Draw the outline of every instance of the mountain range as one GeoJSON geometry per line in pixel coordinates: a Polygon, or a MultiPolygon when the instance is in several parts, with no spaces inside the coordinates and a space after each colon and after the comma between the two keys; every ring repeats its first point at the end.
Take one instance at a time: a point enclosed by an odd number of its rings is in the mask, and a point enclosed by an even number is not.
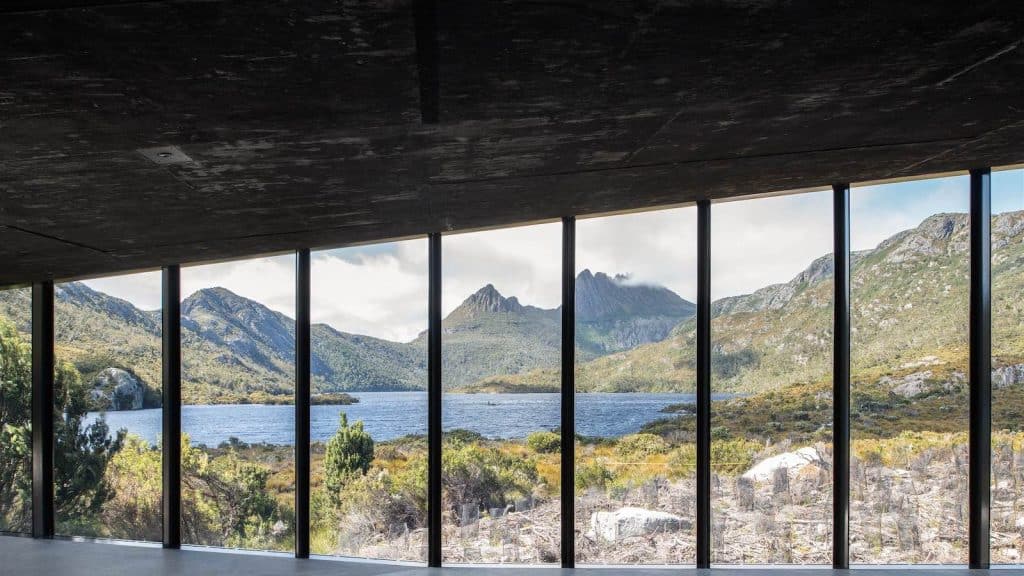
{"type": "MultiPolygon", "coordinates": [[[[225,403],[285,400],[293,391],[294,357],[294,319],[221,287],[199,290],[182,301],[182,360],[183,400],[187,403],[225,403]]],[[[504,297],[490,284],[470,296],[443,320],[445,389],[459,388],[495,374],[512,374],[557,366],[560,358],[560,310],[521,305],[515,297],[504,297]]],[[[57,285],[55,309],[58,360],[71,361],[89,382],[108,367],[129,371],[147,388],[146,405],[159,403],[161,312],[140,310],[128,302],[99,292],[77,281],[57,285]]],[[[664,288],[635,284],[624,277],[584,271],[578,276],[577,297],[582,306],[580,357],[590,358],[665,338],[678,323],[693,315],[694,305],[664,288]]],[[[343,332],[323,323],[311,326],[313,392],[425,390],[427,378],[426,332],[411,342],[403,343],[343,332]]],[[[29,331],[30,300],[27,291],[0,291],[0,315],[11,318],[25,332],[29,331]]]]}
{"type": "MultiPolygon", "coordinates": [[[[932,381],[961,378],[966,367],[968,283],[968,222],[966,214],[938,214],[866,251],[854,253],[852,283],[853,373],[875,380],[885,377],[896,380],[927,367],[932,381]]],[[[694,386],[694,305],[666,288],[635,283],[625,276],[583,270],[577,277],[577,391],[692,391],[694,386]]],[[[825,254],[787,283],[770,285],[747,295],[717,299],[713,304],[713,387],[720,392],[757,392],[826,379],[831,369],[832,257],[825,254]]],[[[182,302],[183,396],[186,403],[254,402],[291,395],[294,369],[294,320],[223,288],[208,288],[192,294],[182,302]]],[[[443,384],[446,390],[483,391],[555,390],[559,387],[560,311],[525,305],[488,284],[467,298],[443,320],[443,384]]],[[[58,285],[56,308],[57,355],[75,364],[87,380],[109,367],[123,368],[137,376],[150,391],[148,403],[157,401],[160,382],[160,312],[139,310],[129,303],[74,282],[58,285]]],[[[343,332],[325,324],[312,325],[312,366],[314,393],[421,390],[426,386],[426,333],[407,344],[343,332]]],[[[998,214],[993,221],[993,347],[996,366],[1024,363],[1024,328],[1016,295],[1024,288],[1024,212],[998,214]]],[[[0,291],[0,312],[28,331],[28,290],[0,291]]]]}

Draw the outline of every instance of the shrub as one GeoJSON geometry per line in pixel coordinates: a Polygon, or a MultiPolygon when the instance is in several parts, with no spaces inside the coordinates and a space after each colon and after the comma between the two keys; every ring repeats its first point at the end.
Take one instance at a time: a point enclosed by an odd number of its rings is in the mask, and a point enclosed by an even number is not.
{"type": "Polygon", "coordinates": [[[556,453],[560,452],[561,446],[561,438],[559,434],[547,431],[538,431],[530,434],[527,438],[526,443],[532,450],[538,453],[556,453]]]}
{"type": "Polygon", "coordinates": [[[324,462],[325,470],[325,483],[332,494],[337,494],[352,477],[367,473],[374,458],[374,442],[371,436],[363,430],[363,421],[357,421],[354,425],[349,426],[346,413],[341,412],[339,427],[336,433],[327,443],[324,462]]]}
{"type": "Polygon", "coordinates": [[[680,479],[689,477],[693,475],[696,469],[696,446],[693,444],[684,444],[671,452],[669,456],[668,467],[669,476],[673,479],[680,479]]]}
{"type": "Polygon", "coordinates": [[[668,453],[669,446],[665,440],[659,436],[647,433],[624,435],[619,441],[615,449],[618,456],[629,459],[641,459],[652,455],[668,453]]]}
{"type": "Polygon", "coordinates": [[[752,466],[755,456],[762,448],[762,444],[742,439],[711,442],[711,457],[712,467],[715,472],[721,474],[735,475],[744,472],[752,466]]]}
{"type": "Polygon", "coordinates": [[[504,506],[516,498],[530,495],[541,480],[534,459],[478,444],[463,444],[453,443],[444,447],[442,472],[445,495],[451,508],[468,503],[486,508],[504,506]]]}
{"type": "Polygon", "coordinates": [[[574,483],[576,492],[579,493],[592,488],[604,490],[613,479],[613,474],[598,462],[578,462],[576,467],[574,483]]]}
{"type": "Polygon", "coordinates": [[[444,442],[455,444],[471,444],[481,442],[485,440],[483,436],[477,432],[463,429],[454,429],[444,433],[444,442]]]}

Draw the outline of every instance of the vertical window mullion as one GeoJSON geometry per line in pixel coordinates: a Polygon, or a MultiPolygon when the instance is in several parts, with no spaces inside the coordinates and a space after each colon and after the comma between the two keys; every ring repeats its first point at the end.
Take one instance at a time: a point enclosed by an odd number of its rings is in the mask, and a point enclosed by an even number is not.
{"type": "Polygon", "coordinates": [[[851,253],[850,230],[850,188],[848,184],[833,185],[834,282],[833,353],[833,553],[832,564],[835,569],[849,569],[849,522],[850,426],[850,341],[851,337],[850,306],[850,259],[851,253]]]}
{"type": "Polygon", "coordinates": [[[441,265],[442,249],[440,233],[431,233],[428,237],[429,256],[428,273],[428,463],[428,566],[433,567],[440,567],[442,562],[442,403],[441,343],[442,318],[441,297],[442,269],[441,265]]]}
{"type": "Polygon", "coordinates": [[[970,287],[969,372],[970,406],[969,469],[969,568],[988,569],[990,561],[991,402],[991,176],[989,168],[970,171],[970,287]]]}
{"type": "Polygon", "coordinates": [[[311,456],[310,452],[311,372],[311,328],[310,303],[311,297],[310,250],[301,249],[296,252],[296,269],[295,360],[295,454],[296,463],[295,478],[296,483],[295,506],[295,557],[300,558],[308,558],[310,553],[310,516],[311,456]]]}
{"type": "Polygon", "coordinates": [[[575,565],[575,492],[574,488],[575,444],[575,297],[575,217],[563,217],[562,222],[562,244],[561,381],[561,558],[562,567],[572,569],[575,565]]]}
{"type": "Polygon", "coordinates": [[[54,421],[55,415],[54,364],[54,285],[52,281],[33,283],[32,300],[32,416],[32,501],[33,514],[32,535],[36,538],[52,538],[55,531],[54,474],[54,421]]]}
{"type": "Polygon", "coordinates": [[[171,549],[180,548],[181,542],[181,327],[180,268],[176,265],[163,267],[162,274],[162,440],[163,507],[163,547],[171,549]]]}
{"type": "Polygon", "coordinates": [[[696,436],[697,441],[696,502],[696,562],[697,568],[709,568],[711,561],[711,364],[711,235],[710,227],[711,207],[709,200],[701,200],[697,202],[698,211],[697,232],[697,265],[698,269],[697,282],[696,358],[696,397],[697,401],[696,436]]]}

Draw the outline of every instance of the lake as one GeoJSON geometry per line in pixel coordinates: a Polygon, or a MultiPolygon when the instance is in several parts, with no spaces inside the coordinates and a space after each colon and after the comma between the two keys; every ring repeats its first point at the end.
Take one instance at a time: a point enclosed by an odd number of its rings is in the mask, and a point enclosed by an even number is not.
{"type": "MultiPolygon", "coordinates": [[[[538,394],[444,394],[443,399],[443,430],[465,429],[477,432],[488,438],[524,438],[531,432],[556,428],[559,424],[560,395],[556,393],[538,394]]],[[[294,408],[286,405],[187,405],[182,407],[182,431],[190,436],[193,444],[217,445],[233,436],[246,443],[294,444],[294,408]]],[[[346,406],[311,406],[311,433],[313,441],[326,441],[335,433],[341,411],[347,412],[350,423],[361,419],[374,440],[388,440],[410,434],[427,434],[427,392],[354,392],[360,403],[346,406]]],[[[599,393],[582,393],[575,396],[577,433],[588,436],[613,437],[638,432],[644,423],[670,416],[659,411],[672,403],[695,402],[695,394],[599,393]]],[[[161,409],[108,412],[105,416],[112,431],[122,428],[155,443],[161,434],[161,409]]],[[[91,413],[90,420],[97,417],[99,413],[91,413]]],[[[714,399],[729,397],[721,394],[714,399]]]]}

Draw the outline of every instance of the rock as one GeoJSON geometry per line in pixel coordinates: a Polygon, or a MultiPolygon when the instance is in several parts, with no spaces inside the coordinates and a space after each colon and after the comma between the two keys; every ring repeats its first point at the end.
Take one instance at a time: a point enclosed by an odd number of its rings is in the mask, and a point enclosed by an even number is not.
{"type": "Polygon", "coordinates": [[[757,463],[741,476],[744,478],[759,482],[774,480],[776,470],[781,468],[786,470],[791,474],[796,472],[810,464],[823,464],[823,459],[816,449],[812,447],[805,447],[792,452],[788,452],[767,458],[757,463]]]}
{"type": "Polygon", "coordinates": [[[651,535],[656,533],[673,532],[692,529],[692,523],[687,519],[665,512],[633,507],[624,507],[613,512],[601,511],[593,513],[590,521],[593,532],[598,536],[607,541],[614,541],[625,538],[651,535]]]}
{"type": "Polygon", "coordinates": [[[891,389],[893,393],[908,399],[920,395],[928,390],[926,384],[927,380],[931,378],[933,373],[929,370],[912,373],[899,380],[891,380],[885,384],[900,382],[891,389]]]}
{"type": "Polygon", "coordinates": [[[283,521],[279,520],[272,526],[271,530],[272,536],[279,537],[287,531],[288,527],[283,521]]]}
{"type": "Polygon", "coordinates": [[[1001,389],[1010,386],[1024,383],[1024,364],[1018,364],[999,367],[992,370],[992,385],[997,389],[1001,389]]]}
{"type": "Polygon", "coordinates": [[[103,370],[94,379],[91,394],[92,399],[101,405],[107,404],[106,408],[110,410],[138,410],[144,408],[145,386],[135,375],[122,369],[110,367],[103,370]]]}

